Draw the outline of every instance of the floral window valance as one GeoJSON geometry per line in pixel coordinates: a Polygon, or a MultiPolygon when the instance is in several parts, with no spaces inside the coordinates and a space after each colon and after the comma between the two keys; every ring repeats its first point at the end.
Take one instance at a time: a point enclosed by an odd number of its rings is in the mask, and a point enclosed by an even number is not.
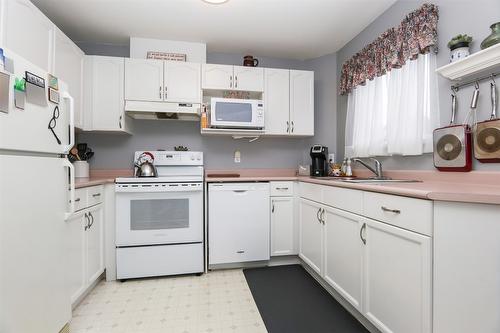
{"type": "Polygon", "coordinates": [[[407,60],[416,59],[419,54],[429,53],[432,46],[437,47],[437,36],[438,6],[431,4],[424,4],[423,6],[407,15],[403,21],[396,27],[391,28],[378,37],[375,41],[365,47],[358,53],[345,62],[342,67],[340,86],[340,95],[348,94],[354,88],[359,85],[363,85],[366,81],[385,74],[393,68],[399,68],[405,64],[407,60]]]}

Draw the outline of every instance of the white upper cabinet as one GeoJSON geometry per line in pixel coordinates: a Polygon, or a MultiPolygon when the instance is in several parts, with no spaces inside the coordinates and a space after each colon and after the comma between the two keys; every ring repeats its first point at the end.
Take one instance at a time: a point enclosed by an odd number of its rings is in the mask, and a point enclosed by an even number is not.
{"type": "Polygon", "coordinates": [[[290,128],[290,100],[289,79],[290,71],[287,69],[276,69],[266,68],[264,71],[265,75],[264,86],[265,123],[265,130],[266,134],[275,135],[288,135],[290,128]]]}
{"type": "Polygon", "coordinates": [[[232,90],[247,91],[262,92],[264,89],[264,69],[260,68],[239,66],[208,64],[203,64],[202,71],[202,89],[223,90],[232,90]]]}
{"type": "Polygon", "coordinates": [[[224,90],[228,90],[233,89],[233,66],[229,65],[203,64],[202,67],[202,88],[205,89],[224,90]]]}
{"type": "Polygon", "coordinates": [[[324,279],[357,309],[361,312],[362,286],[362,266],[363,244],[360,234],[362,225],[360,216],[333,208],[327,208],[324,215],[325,223],[324,229],[325,255],[324,279]]]}
{"type": "Polygon", "coordinates": [[[164,66],[164,100],[168,102],[191,103],[201,103],[201,63],[195,63],[175,61],[165,61],[164,66]]]}
{"type": "Polygon", "coordinates": [[[253,91],[260,92],[264,90],[264,70],[265,69],[261,68],[242,66],[233,66],[233,86],[234,90],[245,91],[253,91]]]}
{"type": "Polygon", "coordinates": [[[290,130],[291,134],[300,136],[305,135],[314,135],[314,72],[309,71],[290,70],[290,120],[291,118],[290,130]]]}
{"type": "Polygon", "coordinates": [[[83,66],[84,54],[63,32],[56,28],[55,33],[54,71],[55,76],[60,80],[64,81],[68,85],[69,93],[74,99],[75,127],[83,129],[82,97],[83,83],[83,66]]]}
{"type": "Polygon", "coordinates": [[[51,21],[28,0],[5,0],[1,3],[4,6],[2,16],[2,47],[9,49],[47,72],[52,72],[53,51],[54,43],[54,31],[55,27],[51,21]]]}
{"type": "Polygon", "coordinates": [[[364,262],[365,316],[383,332],[428,333],[432,332],[431,323],[431,310],[432,292],[431,287],[432,271],[431,247],[432,242],[430,237],[405,230],[369,219],[364,219],[366,230],[365,234],[366,242],[364,256],[364,262]]]}
{"type": "Polygon", "coordinates": [[[85,128],[87,130],[109,131],[122,132],[130,132],[128,118],[124,113],[124,58],[114,57],[92,56],[86,56],[84,63],[84,96],[85,128]]]}
{"type": "Polygon", "coordinates": [[[164,75],[163,62],[162,60],[145,59],[133,59],[127,58],[125,61],[125,100],[142,101],[163,101],[163,79],[164,75]]]}

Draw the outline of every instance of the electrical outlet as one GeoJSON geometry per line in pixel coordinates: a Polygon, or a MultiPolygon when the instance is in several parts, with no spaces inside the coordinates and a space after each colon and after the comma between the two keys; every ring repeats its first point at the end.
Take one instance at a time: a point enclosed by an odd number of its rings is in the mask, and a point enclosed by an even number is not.
{"type": "Polygon", "coordinates": [[[237,149],[234,153],[234,162],[236,163],[240,163],[241,161],[241,152],[238,150],[237,149]]]}
{"type": "Polygon", "coordinates": [[[334,153],[330,153],[329,155],[328,153],[328,159],[329,163],[330,161],[335,162],[335,158],[334,154],[335,155],[334,153]]]}

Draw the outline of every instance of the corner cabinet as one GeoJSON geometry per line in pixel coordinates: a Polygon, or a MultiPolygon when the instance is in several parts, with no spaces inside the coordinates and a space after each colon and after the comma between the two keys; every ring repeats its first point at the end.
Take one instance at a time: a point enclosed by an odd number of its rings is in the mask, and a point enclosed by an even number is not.
{"type": "Polygon", "coordinates": [[[310,71],[306,71],[275,69],[265,68],[264,98],[266,111],[266,124],[265,131],[266,135],[293,136],[314,136],[314,72],[310,71]]]}
{"type": "Polygon", "coordinates": [[[129,117],[125,115],[124,108],[124,58],[99,56],[86,56],[84,60],[84,130],[97,131],[116,132],[131,133],[131,122],[129,117]]]}
{"type": "Polygon", "coordinates": [[[432,212],[432,201],[337,188],[328,186],[300,183],[300,258],[316,273],[380,330],[385,333],[403,332],[408,333],[432,333],[431,317],[432,311],[432,212]],[[353,202],[345,202],[344,198],[349,194],[359,194],[359,208],[356,213],[344,210],[353,202]],[[417,215],[419,220],[419,224],[414,224],[417,215]],[[332,196],[333,191],[338,195],[332,196]]]}

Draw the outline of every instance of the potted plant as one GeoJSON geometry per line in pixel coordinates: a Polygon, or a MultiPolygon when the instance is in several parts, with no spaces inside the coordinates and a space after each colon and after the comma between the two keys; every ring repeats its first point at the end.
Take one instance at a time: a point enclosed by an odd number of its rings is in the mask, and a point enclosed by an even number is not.
{"type": "Polygon", "coordinates": [[[459,34],[451,39],[448,43],[448,46],[450,50],[450,62],[454,62],[462,59],[470,55],[470,51],[469,47],[473,39],[472,37],[465,34],[459,34]]]}

